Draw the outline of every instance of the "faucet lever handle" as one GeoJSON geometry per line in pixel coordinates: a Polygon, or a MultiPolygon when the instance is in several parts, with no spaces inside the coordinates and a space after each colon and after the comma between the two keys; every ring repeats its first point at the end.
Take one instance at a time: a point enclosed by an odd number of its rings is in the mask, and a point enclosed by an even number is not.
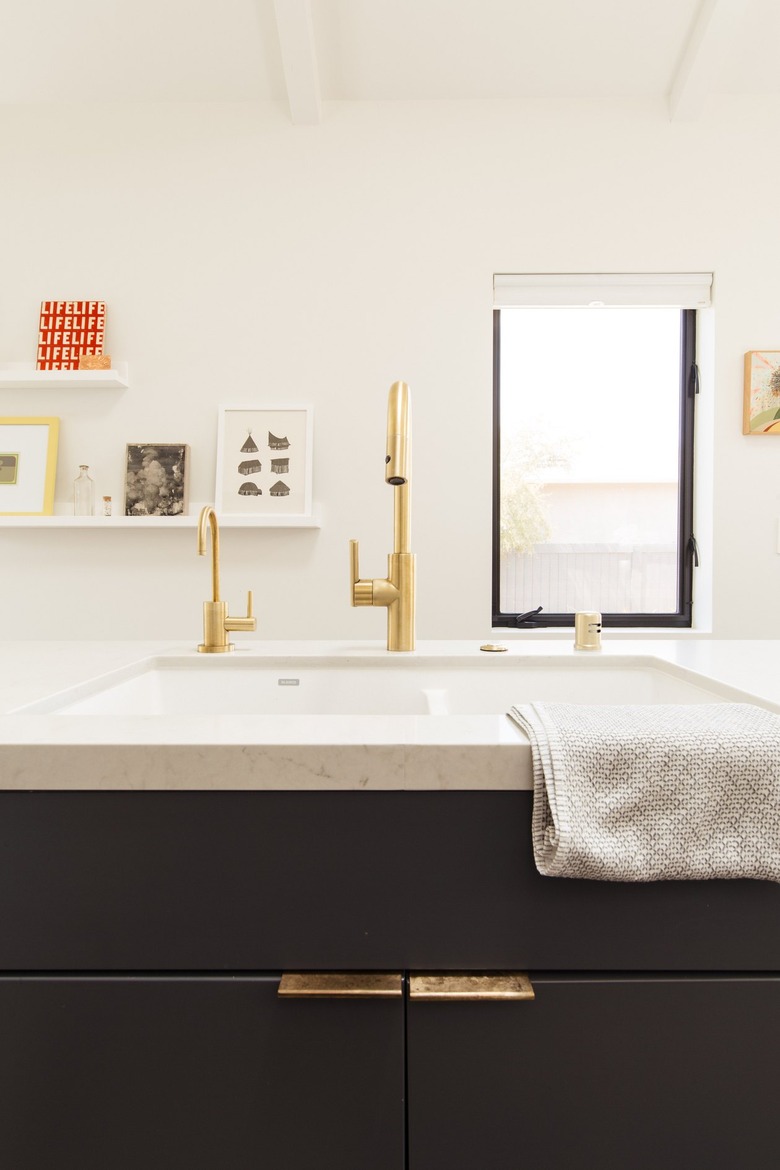
{"type": "Polygon", "coordinates": [[[352,606],[369,606],[373,604],[373,580],[360,580],[359,567],[359,541],[354,539],[349,541],[350,549],[350,602],[352,606]]]}
{"type": "Polygon", "coordinates": [[[245,617],[232,617],[225,613],[224,624],[224,629],[228,631],[232,631],[255,632],[257,625],[253,610],[253,591],[249,590],[247,596],[247,611],[245,617]]]}

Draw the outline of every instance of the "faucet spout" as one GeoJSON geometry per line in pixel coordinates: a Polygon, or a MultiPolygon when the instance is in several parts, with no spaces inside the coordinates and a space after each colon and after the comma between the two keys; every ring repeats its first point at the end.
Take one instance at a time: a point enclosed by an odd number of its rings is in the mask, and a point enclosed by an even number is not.
{"type": "Polygon", "coordinates": [[[399,381],[390,386],[388,402],[386,470],[385,479],[394,489],[394,554],[410,553],[410,465],[411,459],[409,387],[405,382],[399,381]]]}
{"type": "Polygon", "coordinates": [[[219,530],[216,512],[212,506],[206,505],[201,510],[198,523],[197,549],[198,555],[202,556],[206,554],[208,526],[210,526],[212,542],[212,601],[217,603],[220,599],[219,536],[219,530]]]}
{"type": "Polygon", "coordinates": [[[404,382],[398,381],[391,386],[388,399],[387,432],[387,446],[385,478],[387,483],[397,487],[407,483],[409,476],[409,386],[404,382]]]}

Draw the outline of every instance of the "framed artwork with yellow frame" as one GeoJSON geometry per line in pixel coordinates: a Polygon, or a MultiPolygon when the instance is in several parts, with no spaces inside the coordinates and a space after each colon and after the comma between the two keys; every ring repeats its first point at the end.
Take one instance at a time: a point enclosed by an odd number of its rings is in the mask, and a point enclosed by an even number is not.
{"type": "Polygon", "coordinates": [[[780,434],[780,351],[749,351],[745,355],[743,410],[743,434],[749,435],[758,434],[763,435],[780,434]]]}
{"type": "Polygon", "coordinates": [[[53,515],[59,427],[59,417],[0,417],[0,515],[53,515]]]}

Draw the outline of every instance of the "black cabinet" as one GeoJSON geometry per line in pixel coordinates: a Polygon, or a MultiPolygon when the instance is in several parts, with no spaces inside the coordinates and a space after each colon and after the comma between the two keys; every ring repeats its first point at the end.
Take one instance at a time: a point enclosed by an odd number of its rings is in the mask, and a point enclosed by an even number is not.
{"type": "Polygon", "coordinates": [[[330,1166],[345,1170],[404,1170],[404,1013],[402,1001],[278,1000],[278,977],[50,977],[0,978],[0,1162],[11,1170],[230,1170],[320,1170],[330,1166]]]}
{"type": "Polygon", "coordinates": [[[780,1045],[780,977],[533,976],[535,1000],[516,1003],[410,1002],[407,1014],[410,1170],[499,1170],[527,1165],[545,1166],[546,1170],[692,1170],[772,1170],[776,1165],[776,1055],[780,1045]]]}
{"type": "Polygon", "coordinates": [[[507,1170],[533,1162],[553,1170],[722,1170],[764,1170],[775,1163],[772,1058],[780,1046],[780,884],[756,882],[601,883],[540,878],[532,863],[529,793],[4,792],[0,801],[0,1163],[16,1170],[256,1170],[507,1170]],[[279,971],[494,971],[528,970],[537,996],[529,1003],[429,1003],[410,1000],[278,1000],[279,971]]]}

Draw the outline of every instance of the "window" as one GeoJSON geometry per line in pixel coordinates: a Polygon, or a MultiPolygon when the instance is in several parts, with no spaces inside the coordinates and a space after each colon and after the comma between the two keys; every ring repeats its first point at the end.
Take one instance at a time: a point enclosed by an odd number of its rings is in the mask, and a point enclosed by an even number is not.
{"type": "Polygon", "coordinates": [[[578,610],[600,610],[606,626],[691,626],[693,571],[698,556],[693,528],[693,422],[698,381],[695,350],[696,309],[709,304],[710,275],[497,276],[494,318],[494,503],[493,626],[571,626],[578,610]]]}

